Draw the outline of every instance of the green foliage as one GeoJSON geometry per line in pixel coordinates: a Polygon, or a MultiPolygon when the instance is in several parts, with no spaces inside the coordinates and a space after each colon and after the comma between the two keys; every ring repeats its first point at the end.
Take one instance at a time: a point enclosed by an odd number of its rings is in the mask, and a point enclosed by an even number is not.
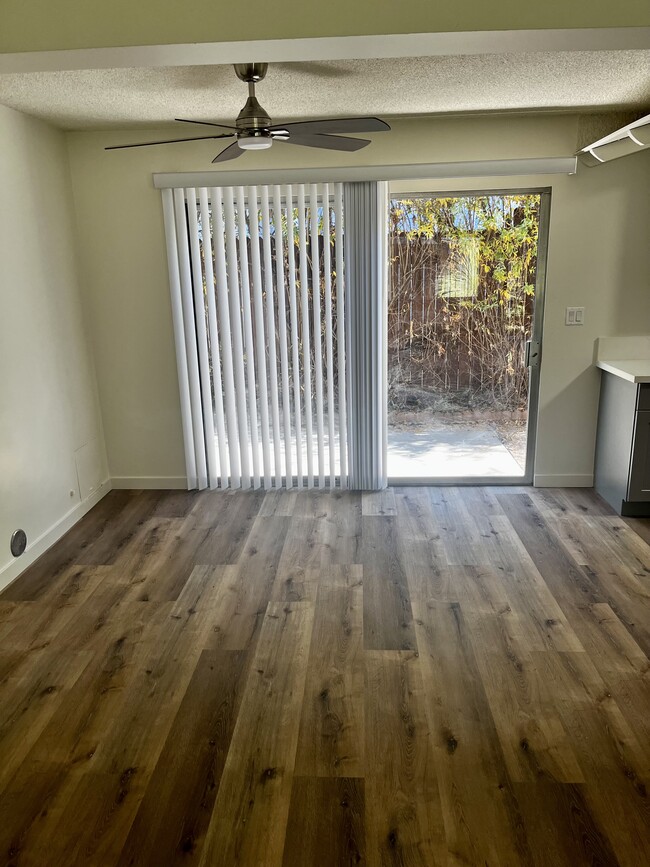
{"type": "MultiPolygon", "coordinates": [[[[456,362],[466,365],[463,387],[476,390],[490,390],[500,404],[516,408],[526,403],[527,375],[523,363],[523,345],[530,333],[536,277],[540,198],[538,194],[502,194],[394,200],[391,204],[391,294],[389,306],[389,332],[391,336],[392,363],[404,367],[402,379],[409,382],[416,375],[422,384],[440,385],[449,381],[448,360],[455,352],[456,362]],[[403,357],[408,347],[408,364],[403,357]],[[422,308],[414,318],[414,308],[422,308]]],[[[461,381],[456,371],[457,387],[461,381]]]]}
{"type": "Polygon", "coordinates": [[[509,300],[525,305],[525,296],[533,296],[537,253],[539,214],[539,195],[534,194],[405,199],[394,201],[391,211],[391,231],[393,236],[400,236],[412,241],[423,238],[446,243],[453,249],[470,240],[478,242],[478,264],[479,286],[475,303],[503,303],[509,300]]]}

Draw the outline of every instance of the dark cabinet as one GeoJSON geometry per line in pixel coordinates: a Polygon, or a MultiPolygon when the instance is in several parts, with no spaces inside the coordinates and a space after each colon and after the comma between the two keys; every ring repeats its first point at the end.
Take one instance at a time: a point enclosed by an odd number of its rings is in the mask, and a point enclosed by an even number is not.
{"type": "Polygon", "coordinates": [[[628,495],[628,500],[632,502],[639,502],[650,501],[650,410],[638,410],[635,415],[634,438],[633,442],[628,495]]]}
{"type": "Polygon", "coordinates": [[[626,516],[650,516],[650,383],[637,384],[607,372],[602,372],[596,450],[594,486],[598,492],[620,514],[626,516]]]}

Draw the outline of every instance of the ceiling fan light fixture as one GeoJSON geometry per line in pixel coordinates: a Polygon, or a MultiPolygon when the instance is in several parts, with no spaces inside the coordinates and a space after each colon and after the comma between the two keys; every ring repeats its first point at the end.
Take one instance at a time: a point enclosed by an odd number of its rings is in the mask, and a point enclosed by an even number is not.
{"type": "Polygon", "coordinates": [[[255,135],[240,135],[237,140],[239,147],[244,150],[261,150],[270,148],[273,142],[271,137],[255,135]]]}

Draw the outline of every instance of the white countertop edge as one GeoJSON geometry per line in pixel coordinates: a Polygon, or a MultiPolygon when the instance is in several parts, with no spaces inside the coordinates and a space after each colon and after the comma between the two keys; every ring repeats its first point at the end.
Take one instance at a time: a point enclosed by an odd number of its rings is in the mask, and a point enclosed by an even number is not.
{"type": "Polygon", "coordinates": [[[607,360],[599,359],[596,363],[597,367],[603,370],[633,383],[650,383],[650,359],[633,359],[607,360]]]}

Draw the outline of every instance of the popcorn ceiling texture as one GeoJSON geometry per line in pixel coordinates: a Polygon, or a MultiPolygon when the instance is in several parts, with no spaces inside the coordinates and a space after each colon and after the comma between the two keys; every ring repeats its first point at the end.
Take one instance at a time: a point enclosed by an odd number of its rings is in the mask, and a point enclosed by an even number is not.
{"type": "MultiPolygon", "coordinates": [[[[499,54],[271,64],[266,80],[258,86],[258,99],[275,121],[358,114],[386,116],[521,110],[604,110],[616,108],[642,109],[650,105],[650,51],[606,51],[499,54]]],[[[139,126],[164,126],[176,116],[232,123],[246,98],[246,86],[236,78],[231,65],[68,71],[0,75],[0,103],[46,120],[64,129],[133,128],[139,126]]]]}

